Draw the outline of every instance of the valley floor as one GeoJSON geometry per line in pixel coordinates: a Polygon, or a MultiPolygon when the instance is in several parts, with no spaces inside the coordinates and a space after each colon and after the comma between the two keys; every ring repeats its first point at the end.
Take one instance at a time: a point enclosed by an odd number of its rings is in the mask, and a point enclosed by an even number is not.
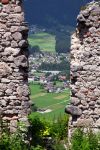
{"type": "MultiPolygon", "coordinates": [[[[34,84],[30,84],[31,95],[30,97],[32,101],[38,109],[38,112],[35,112],[36,113],[37,113],[42,116],[50,119],[54,119],[60,116],[61,115],[65,114],[64,113],[65,106],[69,103],[70,99],[70,91],[67,87],[63,92],[59,93],[48,93],[43,89],[41,89],[40,85],[34,84]]],[[[34,111],[33,113],[34,114],[34,111]]]]}

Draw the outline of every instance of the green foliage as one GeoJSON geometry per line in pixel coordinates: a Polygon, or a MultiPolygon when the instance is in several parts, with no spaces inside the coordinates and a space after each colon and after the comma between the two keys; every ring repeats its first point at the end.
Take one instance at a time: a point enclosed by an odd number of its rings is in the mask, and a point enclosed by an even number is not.
{"type": "Polygon", "coordinates": [[[31,54],[37,53],[40,52],[40,47],[38,45],[34,45],[34,46],[31,47],[30,45],[29,49],[31,54]]]}
{"type": "Polygon", "coordinates": [[[53,124],[50,130],[50,135],[55,138],[59,140],[63,140],[66,136],[67,137],[68,123],[69,118],[68,120],[69,117],[66,115],[63,116],[59,116],[57,120],[56,121],[54,120],[53,124]]]}
{"type": "Polygon", "coordinates": [[[35,146],[39,145],[43,145],[43,141],[42,134],[45,130],[45,123],[40,119],[38,115],[32,116],[30,114],[29,119],[31,126],[30,130],[32,138],[31,145],[35,146]]]}
{"type": "Polygon", "coordinates": [[[22,134],[23,133],[16,132],[16,133],[11,135],[10,140],[10,149],[13,150],[23,150],[21,149],[27,150],[27,146],[23,140],[21,139],[23,139],[22,134]]]}
{"type": "Polygon", "coordinates": [[[86,10],[87,6],[81,6],[81,10],[86,10]]]}
{"type": "Polygon", "coordinates": [[[36,33],[29,36],[28,40],[31,47],[31,53],[33,53],[34,49],[35,51],[36,53],[36,50],[34,48],[37,47],[38,53],[40,49],[40,51],[56,52],[55,51],[55,36],[51,34],[44,32],[39,32],[41,33],[36,33]],[[33,49],[33,52],[32,50],[33,49]]]}
{"type": "MultiPolygon", "coordinates": [[[[41,113],[35,112],[36,113],[38,113],[42,118],[44,117],[48,119],[48,117],[51,121],[52,119],[53,121],[54,115],[56,119],[61,113],[62,117],[64,115],[64,111],[65,105],[69,103],[70,95],[70,90],[68,89],[65,90],[61,93],[47,93],[43,90],[39,84],[30,84],[31,97],[30,95],[30,97],[33,102],[38,108],[42,108],[45,109],[45,108],[53,110],[51,112],[47,113],[39,114],[41,113]]],[[[32,115],[34,115],[34,112],[33,113],[32,115]]]]}
{"type": "Polygon", "coordinates": [[[32,145],[31,150],[44,150],[44,148],[43,148],[39,145],[35,147],[34,148],[32,145]]]}
{"type": "MultiPolygon", "coordinates": [[[[11,135],[8,129],[3,122],[2,120],[1,122],[3,129],[2,131],[1,129],[0,140],[0,150],[45,150],[46,148],[45,141],[44,143],[44,138],[52,137],[51,138],[52,140],[50,144],[51,144],[51,148],[54,150],[65,150],[64,143],[67,143],[68,124],[68,116],[58,116],[60,117],[56,120],[52,121],[45,120],[45,119],[38,116],[39,115],[34,115],[34,118],[33,116],[29,116],[30,125],[31,125],[29,130],[31,134],[32,139],[30,145],[25,142],[24,137],[25,137],[24,134],[26,130],[25,125],[22,123],[20,123],[19,122],[17,131],[11,135]],[[4,125],[5,126],[5,130],[4,127],[4,125]]],[[[70,150],[100,150],[100,134],[97,134],[93,133],[91,129],[87,129],[79,128],[75,130],[72,137],[71,146],[70,150]]]]}
{"type": "Polygon", "coordinates": [[[66,150],[62,142],[61,144],[60,141],[58,144],[58,142],[53,146],[54,150],[66,150]]]}
{"type": "Polygon", "coordinates": [[[93,130],[87,129],[86,133],[85,131],[84,133],[84,129],[80,128],[78,130],[77,128],[73,135],[71,143],[72,143],[72,145],[71,150],[99,150],[100,149],[100,145],[99,140],[100,142],[100,137],[96,135],[96,134],[91,131],[93,130]]]}
{"type": "Polygon", "coordinates": [[[38,108],[36,105],[33,105],[32,108],[32,112],[36,112],[38,108]]]}
{"type": "Polygon", "coordinates": [[[61,71],[67,71],[67,69],[69,74],[70,70],[69,72],[70,68],[70,65],[68,61],[66,60],[62,60],[62,62],[58,63],[51,63],[53,62],[50,63],[42,62],[40,66],[37,68],[40,70],[52,71],[50,70],[54,71],[56,70],[61,71]]]}
{"type": "Polygon", "coordinates": [[[42,118],[37,115],[34,116],[34,117],[30,115],[29,118],[31,126],[32,140],[31,144],[34,146],[36,146],[40,145],[44,147],[45,146],[44,143],[44,137],[51,137],[54,142],[55,140],[55,144],[59,143],[60,145],[59,141],[61,140],[63,140],[67,137],[68,121],[68,116],[59,116],[59,118],[55,121],[56,120],[52,121],[47,121],[46,119],[42,118]]]}
{"type": "Polygon", "coordinates": [[[23,150],[21,149],[26,150],[28,149],[28,145],[26,144],[25,144],[23,136],[23,132],[18,128],[18,129],[15,133],[11,134],[12,133],[8,132],[7,128],[4,130],[3,131],[0,135],[0,150],[23,150]]]}
{"type": "Polygon", "coordinates": [[[70,34],[68,37],[68,33],[59,32],[57,33],[56,34],[56,44],[55,48],[57,53],[65,53],[69,52],[70,48],[70,34]]]}

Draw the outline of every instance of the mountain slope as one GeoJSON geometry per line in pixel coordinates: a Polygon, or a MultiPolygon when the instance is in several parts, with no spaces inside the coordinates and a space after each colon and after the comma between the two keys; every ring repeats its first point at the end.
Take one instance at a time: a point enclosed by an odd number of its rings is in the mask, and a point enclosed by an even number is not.
{"type": "Polygon", "coordinates": [[[42,26],[47,25],[55,24],[57,23],[66,25],[67,24],[73,26],[75,26],[76,22],[76,17],[79,11],[81,6],[91,1],[92,0],[25,0],[24,3],[25,14],[26,20],[30,25],[33,24],[44,25],[42,26]]]}

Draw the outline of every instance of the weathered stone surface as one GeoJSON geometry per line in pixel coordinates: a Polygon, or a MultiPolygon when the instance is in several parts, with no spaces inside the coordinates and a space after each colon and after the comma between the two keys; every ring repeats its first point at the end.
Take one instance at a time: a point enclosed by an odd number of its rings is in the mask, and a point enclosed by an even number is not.
{"type": "Polygon", "coordinates": [[[24,86],[20,86],[17,88],[17,92],[19,96],[28,96],[29,94],[29,90],[27,86],[28,85],[22,85],[24,86]]]}
{"type": "Polygon", "coordinates": [[[93,119],[91,118],[87,119],[85,118],[83,119],[78,119],[76,126],[85,127],[89,127],[93,125],[93,119]]]}
{"type": "Polygon", "coordinates": [[[77,18],[78,21],[85,22],[85,19],[83,15],[81,14],[79,14],[77,18]]]}
{"type": "Polygon", "coordinates": [[[77,18],[78,22],[77,26],[76,31],[71,37],[71,68],[70,72],[71,76],[71,89],[72,93],[71,98],[71,106],[67,106],[65,111],[73,116],[70,119],[69,125],[70,127],[68,128],[73,128],[77,126],[90,126],[93,128],[100,128],[100,77],[100,1],[98,2],[93,1],[86,6],[84,10],[81,10],[81,11],[77,18]],[[78,113],[79,115],[80,116],[76,117],[78,113]]]}
{"type": "Polygon", "coordinates": [[[11,129],[10,127],[10,132],[13,133],[16,131],[17,125],[17,121],[14,117],[13,120],[10,121],[10,123],[11,129]]]}
{"type": "Polygon", "coordinates": [[[0,96],[4,96],[4,92],[0,91],[0,96]]]}
{"type": "Polygon", "coordinates": [[[11,34],[13,32],[17,32],[19,30],[19,26],[11,26],[10,30],[11,34]]]}
{"type": "Polygon", "coordinates": [[[28,46],[28,44],[26,40],[21,40],[19,43],[19,47],[23,47],[21,48],[26,47],[28,46]]]}
{"type": "Polygon", "coordinates": [[[20,6],[15,7],[15,11],[14,9],[15,13],[21,13],[22,10],[20,6]]]}
{"type": "Polygon", "coordinates": [[[1,81],[1,83],[10,83],[10,80],[6,78],[2,78],[1,81]]]}
{"type": "Polygon", "coordinates": [[[16,32],[11,36],[13,37],[15,41],[19,41],[22,40],[22,34],[20,32],[16,32]]]}
{"type": "Polygon", "coordinates": [[[8,47],[6,48],[5,49],[3,55],[11,55],[15,56],[19,54],[20,50],[19,48],[14,48],[8,47]]]}
{"type": "Polygon", "coordinates": [[[100,128],[100,117],[96,122],[97,127],[100,128]]]}
{"type": "Polygon", "coordinates": [[[12,42],[11,40],[11,47],[14,48],[18,47],[18,43],[17,42],[13,40],[12,42]]]}
{"type": "Polygon", "coordinates": [[[28,73],[24,71],[29,69],[28,68],[28,60],[27,56],[28,50],[28,41],[27,43],[28,28],[24,22],[24,15],[22,7],[22,1],[18,0],[15,2],[11,1],[8,5],[3,5],[2,9],[0,9],[0,114],[3,114],[3,120],[8,120],[10,125],[10,131],[13,132],[16,130],[17,125],[17,121],[19,121],[22,117],[23,122],[27,123],[28,121],[27,116],[30,112],[29,89],[28,91],[28,79],[27,81],[28,73]]]}
{"type": "Polygon", "coordinates": [[[71,104],[76,105],[78,105],[80,102],[81,101],[77,98],[73,97],[71,99],[71,104]]]}
{"type": "Polygon", "coordinates": [[[12,73],[12,68],[8,66],[5,62],[0,62],[0,76],[2,76],[2,77],[6,75],[10,75],[8,74],[12,73]]]}
{"type": "Polygon", "coordinates": [[[27,59],[24,55],[20,55],[22,56],[19,56],[14,59],[14,64],[15,62],[16,66],[28,67],[28,63],[27,59]]]}
{"type": "Polygon", "coordinates": [[[73,106],[68,106],[65,108],[65,112],[74,116],[80,116],[82,113],[81,109],[77,108],[79,107],[73,106]]]}
{"type": "Polygon", "coordinates": [[[6,101],[4,100],[1,101],[1,106],[4,106],[2,107],[6,106],[6,101]]]}
{"type": "Polygon", "coordinates": [[[6,92],[6,94],[10,95],[14,92],[10,89],[8,89],[4,92],[6,92]]]}

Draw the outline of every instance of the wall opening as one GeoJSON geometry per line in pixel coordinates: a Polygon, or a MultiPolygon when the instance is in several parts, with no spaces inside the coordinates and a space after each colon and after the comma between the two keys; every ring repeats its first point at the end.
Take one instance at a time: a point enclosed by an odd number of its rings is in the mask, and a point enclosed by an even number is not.
{"type": "Polygon", "coordinates": [[[30,0],[30,4],[27,0],[24,3],[25,14],[26,20],[29,24],[29,37],[28,37],[30,53],[29,58],[29,86],[31,90],[31,95],[30,97],[33,103],[33,111],[36,111],[41,114],[47,117],[51,117],[56,115],[59,116],[60,114],[64,114],[64,110],[66,103],[67,105],[70,101],[70,91],[69,87],[70,77],[70,37],[73,32],[75,29],[76,21],[76,17],[80,8],[82,4],[86,3],[86,1],[79,2],[77,6],[76,2],[72,6],[73,1],[59,0],[43,0],[41,3],[41,0],[30,0]]]}
{"type": "Polygon", "coordinates": [[[66,0],[60,1],[53,1],[47,0],[49,1],[43,0],[42,3],[38,0],[38,1],[34,0],[35,1],[30,1],[31,5],[30,3],[26,1],[25,0],[24,5],[26,20],[29,24],[29,35],[28,37],[30,54],[29,57],[29,85],[31,94],[30,97],[33,104],[32,108],[35,115],[35,113],[37,113],[47,118],[54,119],[55,116],[56,120],[60,115],[64,115],[64,111],[66,104],[68,104],[70,100],[70,92],[69,88],[70,72],[70,36],[74,29],[73,25],[67,25],[66,17],[67,19],[66,4],[67,6],[66,0]],[[31,10],[29,11],[29,6],[31,10]]]}

